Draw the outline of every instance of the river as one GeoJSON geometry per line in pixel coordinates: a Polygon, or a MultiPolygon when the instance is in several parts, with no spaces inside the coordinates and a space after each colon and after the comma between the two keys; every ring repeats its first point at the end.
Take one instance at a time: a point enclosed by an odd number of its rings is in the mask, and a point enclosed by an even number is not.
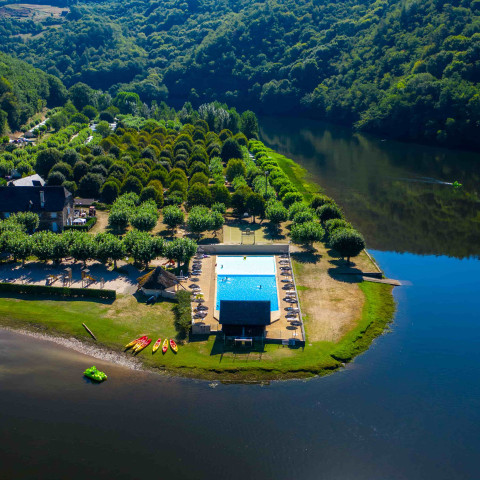
{"type": "Polygon", "coordinates": [[[262,119],[262,140],[304,165],[315,179],[343,206],[349,219],[363,232],[374,255],[388,276],[409,282],[394,290],[398,308],[391,330],[375,341],[372,347],[344,369],[328,377],[302,381],[274,382],[269,385],[226,385],[175,378],[134,370],[91,358],[44,341],[0,330],[0,426],[2,479],[114,478],[134,479],[146,476],[185,479],[293,479],[364,480],[477,479],[480,417],[479,280],[478,163],[472,154],[381,141],[315,122],[262,119]],[[81,370],[93,363],[109,373],[109,381],[96,386],[82,379],[81,370]],[[464,184],[463,190],[455,192],[448,184],[456,180],[464,184]]]}

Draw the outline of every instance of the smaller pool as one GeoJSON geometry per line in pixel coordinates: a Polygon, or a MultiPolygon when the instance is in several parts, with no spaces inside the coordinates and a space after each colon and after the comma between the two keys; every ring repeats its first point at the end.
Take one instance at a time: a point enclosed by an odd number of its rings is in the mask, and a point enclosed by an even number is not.
{"type": "Polygon", "coordinates": [[[271,311],[279,310],[277,293],[276,280],[275,275],[235,275],[231,276],[225,275],[217,275],[216,311],[220,309],[220,300],[253,300],[270,301],[270,307],[271,311]]]}
{"type": "Polygon", "coordinates": [[[257,255],[255,256],[218,256],[217,259],[216,273],[219,275],[275,275],[276,269],[274,256],[263,256],[257,255]]]}

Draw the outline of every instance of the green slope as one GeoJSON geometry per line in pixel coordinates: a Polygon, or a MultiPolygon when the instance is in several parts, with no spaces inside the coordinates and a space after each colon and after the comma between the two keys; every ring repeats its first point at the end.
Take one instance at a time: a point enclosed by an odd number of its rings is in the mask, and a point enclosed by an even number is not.
{"type": "Polygon", "coordinates": [[[30,117],[44,106],[56,106],[64,103],[66,99],[66,90],[62,83],[59,79],[40,70],[22,61],[0,52],[0,133],[6,132],[9,128],[13,130],[19,128],[30,117]]]}
{"type": "Polygon", "coordinates": [[[478,84],[480,77],[480,2],[431,0],[406,2],[393,0],[293,1],[275,2],[193,0],[133,1],[77,3],[65,20],[26,21],[12,18],[0,21],[0,40],[5,49],[59,77],[68,85],[81,81],[114,94],[121,88],[136,91],[147,102],[166,99],[199,103],[215,99],[246,108],[255,105],[258,113],[305,114],[353,125],[360,129],[404,139],[428,141],[455,146],[480,147],[480,105],[478,84]]]}

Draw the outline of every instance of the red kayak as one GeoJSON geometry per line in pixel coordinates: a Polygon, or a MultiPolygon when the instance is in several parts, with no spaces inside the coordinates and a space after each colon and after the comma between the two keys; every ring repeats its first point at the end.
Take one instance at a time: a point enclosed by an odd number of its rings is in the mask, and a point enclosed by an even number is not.
{"type": "Polygon", "coordinates": [[[132,341],[126,345],[125,344],[125,349],[127,349],[131,347],[133,347],[143,340],[147,339],[147,335],[140,337],[132,341]]]}
{"type": "Polygon", "coordinates": [[[161,338],[158,338],[158,339],[155,343],[152,349],[152,354],[155,353],[160,346],[161,344],[161,338]]]}
{"type": "Polygon", "coordinates": [[[165,354],[167,352],[168,348],[168,340],[169,339],[165,338],[162,348],[162,353],[165,354]]]}
{"type": "Polygon", "coordinates": [[[135,351],[135,354],[137,354],[142,350],[148,346],[152,341],[152,339],[148,339],[144,341],[142,345],[138,347],[135,351]]]}
{"type": "Polygon", "coordinates": [[[176,342],[172,339],[170,339],[170,346],[173,352],[177,353],[178,352],[178,348],[176,342]]]}

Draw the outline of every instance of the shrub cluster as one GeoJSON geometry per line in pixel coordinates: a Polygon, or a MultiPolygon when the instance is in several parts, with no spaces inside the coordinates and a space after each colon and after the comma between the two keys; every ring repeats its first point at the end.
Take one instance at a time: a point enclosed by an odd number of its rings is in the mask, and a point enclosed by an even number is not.
{"type": "Polygon", "coordinates": [[[191,292],[184,290],[179,290],[176,295],[176,304],[173,309],[175,317],[175,326],[183,338],[187,337],[190,331],[192,322],[191,297],[191,292]]]}

